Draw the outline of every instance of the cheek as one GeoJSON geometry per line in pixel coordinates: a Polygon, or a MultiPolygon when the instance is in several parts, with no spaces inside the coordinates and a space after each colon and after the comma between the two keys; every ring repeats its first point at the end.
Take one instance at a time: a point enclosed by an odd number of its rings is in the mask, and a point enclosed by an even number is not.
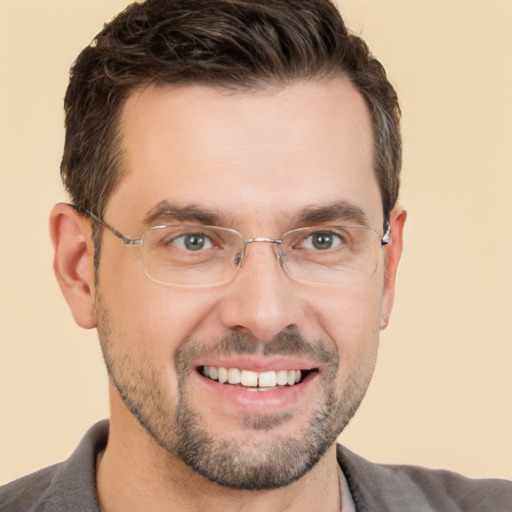
{"type": "MultiPolygon", "coordinates": [[[[375,367],[379,343],[379,322],[380,302],[374,294],[358,293],[351,293],[331,303],[329,317],[323,315],[323,329],[335,345],[338,358],[337,376],[334,384],[337,395],[347,401],[353,400],[358,403],[366,391],[375,367]]],[[[328,309],[326,304],[324,311],[328,309]]]]}
{"type": "Polygon", "coordinates": [[[375,359],[378,347],[380,327],[380,316],[383,287],[377,284],[383,280],[373,279],[368,282],[349,288],[339,290],[335,293],[326,294],[318,301],[316,310],[322,332],[326,334],[336,346],[339,356],[340,366],[351,366],[363,364],[367,361],[371,365],[375,359]]]}
{"type": "Polygon", "coordinates": [[[196,290],[185,290],[162,286],[149,280],[143,275],[141,279],[133,279],[129,284],[113,281],[107,286],[101,286],[101,292],[109,314],[113,328],[122,342],[124,349],[143,354],[145,359],[162,360],[169,360],[183,340],[196,334],[206,324],[211,324],[210,318],[215,302],[213,297],[200,293],[196,290]]]}

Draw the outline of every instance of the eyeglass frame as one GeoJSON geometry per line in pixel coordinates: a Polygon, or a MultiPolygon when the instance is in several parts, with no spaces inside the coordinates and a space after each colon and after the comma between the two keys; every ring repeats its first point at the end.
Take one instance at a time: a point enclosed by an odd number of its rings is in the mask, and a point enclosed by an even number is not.
{"type": "MultiPolygon", "coordinates": [[[[281,235],[281,239],[274,239],[262,237],[256,237],[245,239],[241,233],[231,228],[223,228],[222,229],[230,231],[239,235],[243,243],[243,247],[240,259],[235,262],[236,266],[235,272],[230,280],[223,282],[200,285],[189,285],[172,283],[168,283],[152,278],[144,267],[144,274],[152,281],[167,286],[185,288],[197,288],[215,286],[229,282],[234,278],[244,259],[247,245],[256,242],[265,242],[280,245],[284,236],[298,229],[307,229],[305,228],[299,228],[287,231],[281,235]]],[[[125,246],[130,245],[138,245],[143,246],[143,237],[146,231],[170,227],[166,225],[151,226],[145,230],[141,238],[129,238],[99,217],[87,210],[71,203],[64,203],[77,211],[78,213],[86,215],[103,227],[107,229],[115,236],[122,241],[125,246]]],[[[384,225],[385,229],[384,234],[380,240],[381,248],[391,242],[391,228],[389,220],[386,219],[384,225]]],[[[285,272],[293,281],[302,282],[312,285],[340,285],[340,283],[323,283],[312,281],[305,281],[294,278],[286,269],[285,272]]],[[[378,235],[374,228],[367,226],[350,226],[346,225],[341,227],[365,228],[373,231],[378,235]]],[[[276,255],[281,268],[283,266],[282,261],[282,255],[279,251],[276,255]]],[[[204,226],[204,228],[219,228],[219,226],[204,226]]],[[[371,273],[366,280],[370,278],[374,273],[371,273]]],[[[361,283],[352,283],[356,285],[361,283]]]]}

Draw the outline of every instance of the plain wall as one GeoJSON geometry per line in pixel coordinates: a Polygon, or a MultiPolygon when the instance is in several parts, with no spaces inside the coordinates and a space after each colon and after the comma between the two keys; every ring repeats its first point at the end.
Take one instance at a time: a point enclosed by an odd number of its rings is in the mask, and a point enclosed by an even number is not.
{"type": "MultiPolygon", "coordinates": [[[[471,475],[512,477],[512,117],[512,1],[424,1],[352,0],[340,3],[349,26],[364,36],[385,66],[400,96],[403,113],[404,160],[401,202],[409,211],[404,257],[398,278],[397,297],[390,327],[384,332],[376,373],[364,403],[341,439],[348,447],[375,461],[409,463],[450,468],[471,475]]],[[[67,457],[91,423],[108,415],[106,376],[95,332],[81,330],[74,323],[52,274],[52,251],[48,235],[48,214],[53,204],[66,199],[58,173],[63,141],[62,101],[72,60],[108,19],[128,3],[120,0],[0,0],[0,415],[0,483],[67,457]]]]}

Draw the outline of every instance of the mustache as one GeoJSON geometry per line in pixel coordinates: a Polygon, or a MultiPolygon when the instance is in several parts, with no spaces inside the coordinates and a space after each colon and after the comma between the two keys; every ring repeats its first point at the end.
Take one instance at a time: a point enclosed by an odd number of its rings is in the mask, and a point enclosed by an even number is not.
{"type": "Polygon", "coordinates": [[[186,371],[195,360],[202,358],[208,358],[238,356],[255,355],[266,357],[275,355],[301,357],[309,359],[321,365],[337,365],[338,355],[335,345],[326,343],[322,338],[314,341],[307,339],[299,330],[287,328],[279,333],[267,342],[258,341],[250,334],[237,331],[230,331],[220,338],[207,343],[191,337],[185,339],[175,352],[175,364],[178,371],[186,371]]]}

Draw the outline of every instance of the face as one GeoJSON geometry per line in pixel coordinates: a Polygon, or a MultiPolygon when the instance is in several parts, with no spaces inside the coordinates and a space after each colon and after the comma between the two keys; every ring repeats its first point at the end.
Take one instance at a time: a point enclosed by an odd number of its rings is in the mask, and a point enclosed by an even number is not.
{"type": "MultiPolygon", "coordinates": [[[[137,421],[172,461],[176,457],[210,480],[228,487],[243,489],[276,488],[296,480],[315,465],[351,418],[366,391],[375,363],[379,329],[389,313],[391,291],[386,287],[383,253],[374,276],[362,283],[349,286],[315,285],[293,281],[280,266],[271,243],[250,244],[242,266],[232,281],[216,286],[189,289],[164,286],[146,278],[137,246],[125,246],[109,232],[104,230],[94,310],[101,343],[114,391],[112,421],[130,430],[137,421]],[[238,384],[223,383],[219,368],[238,370],[249,380],[238,384]],[[281,384],[257,389],[242,383],[257,379],[278,379],[281,384]],[[283,385],[283,375],[291,379],[300,372],[299,382],[283,385]]],[[[104,220],[126,235],[137,239],[149,225],[177,222],[216,224],[237,230],[247,239],[253,237],[279,238],[286,231],[304,226],[304,219],[314,219],[314,225],[355,223],[350,212],[359,211],[359,220],[383,235],[382,202],[372,167],[372,140],[370,120],[364,100],[346,80],[338,79],[327,82],[299,83],[274,91],[230,93],[199,86],[148,88],[129,97],[121,122],[125,174],[104,212],[104,220]]]]}

